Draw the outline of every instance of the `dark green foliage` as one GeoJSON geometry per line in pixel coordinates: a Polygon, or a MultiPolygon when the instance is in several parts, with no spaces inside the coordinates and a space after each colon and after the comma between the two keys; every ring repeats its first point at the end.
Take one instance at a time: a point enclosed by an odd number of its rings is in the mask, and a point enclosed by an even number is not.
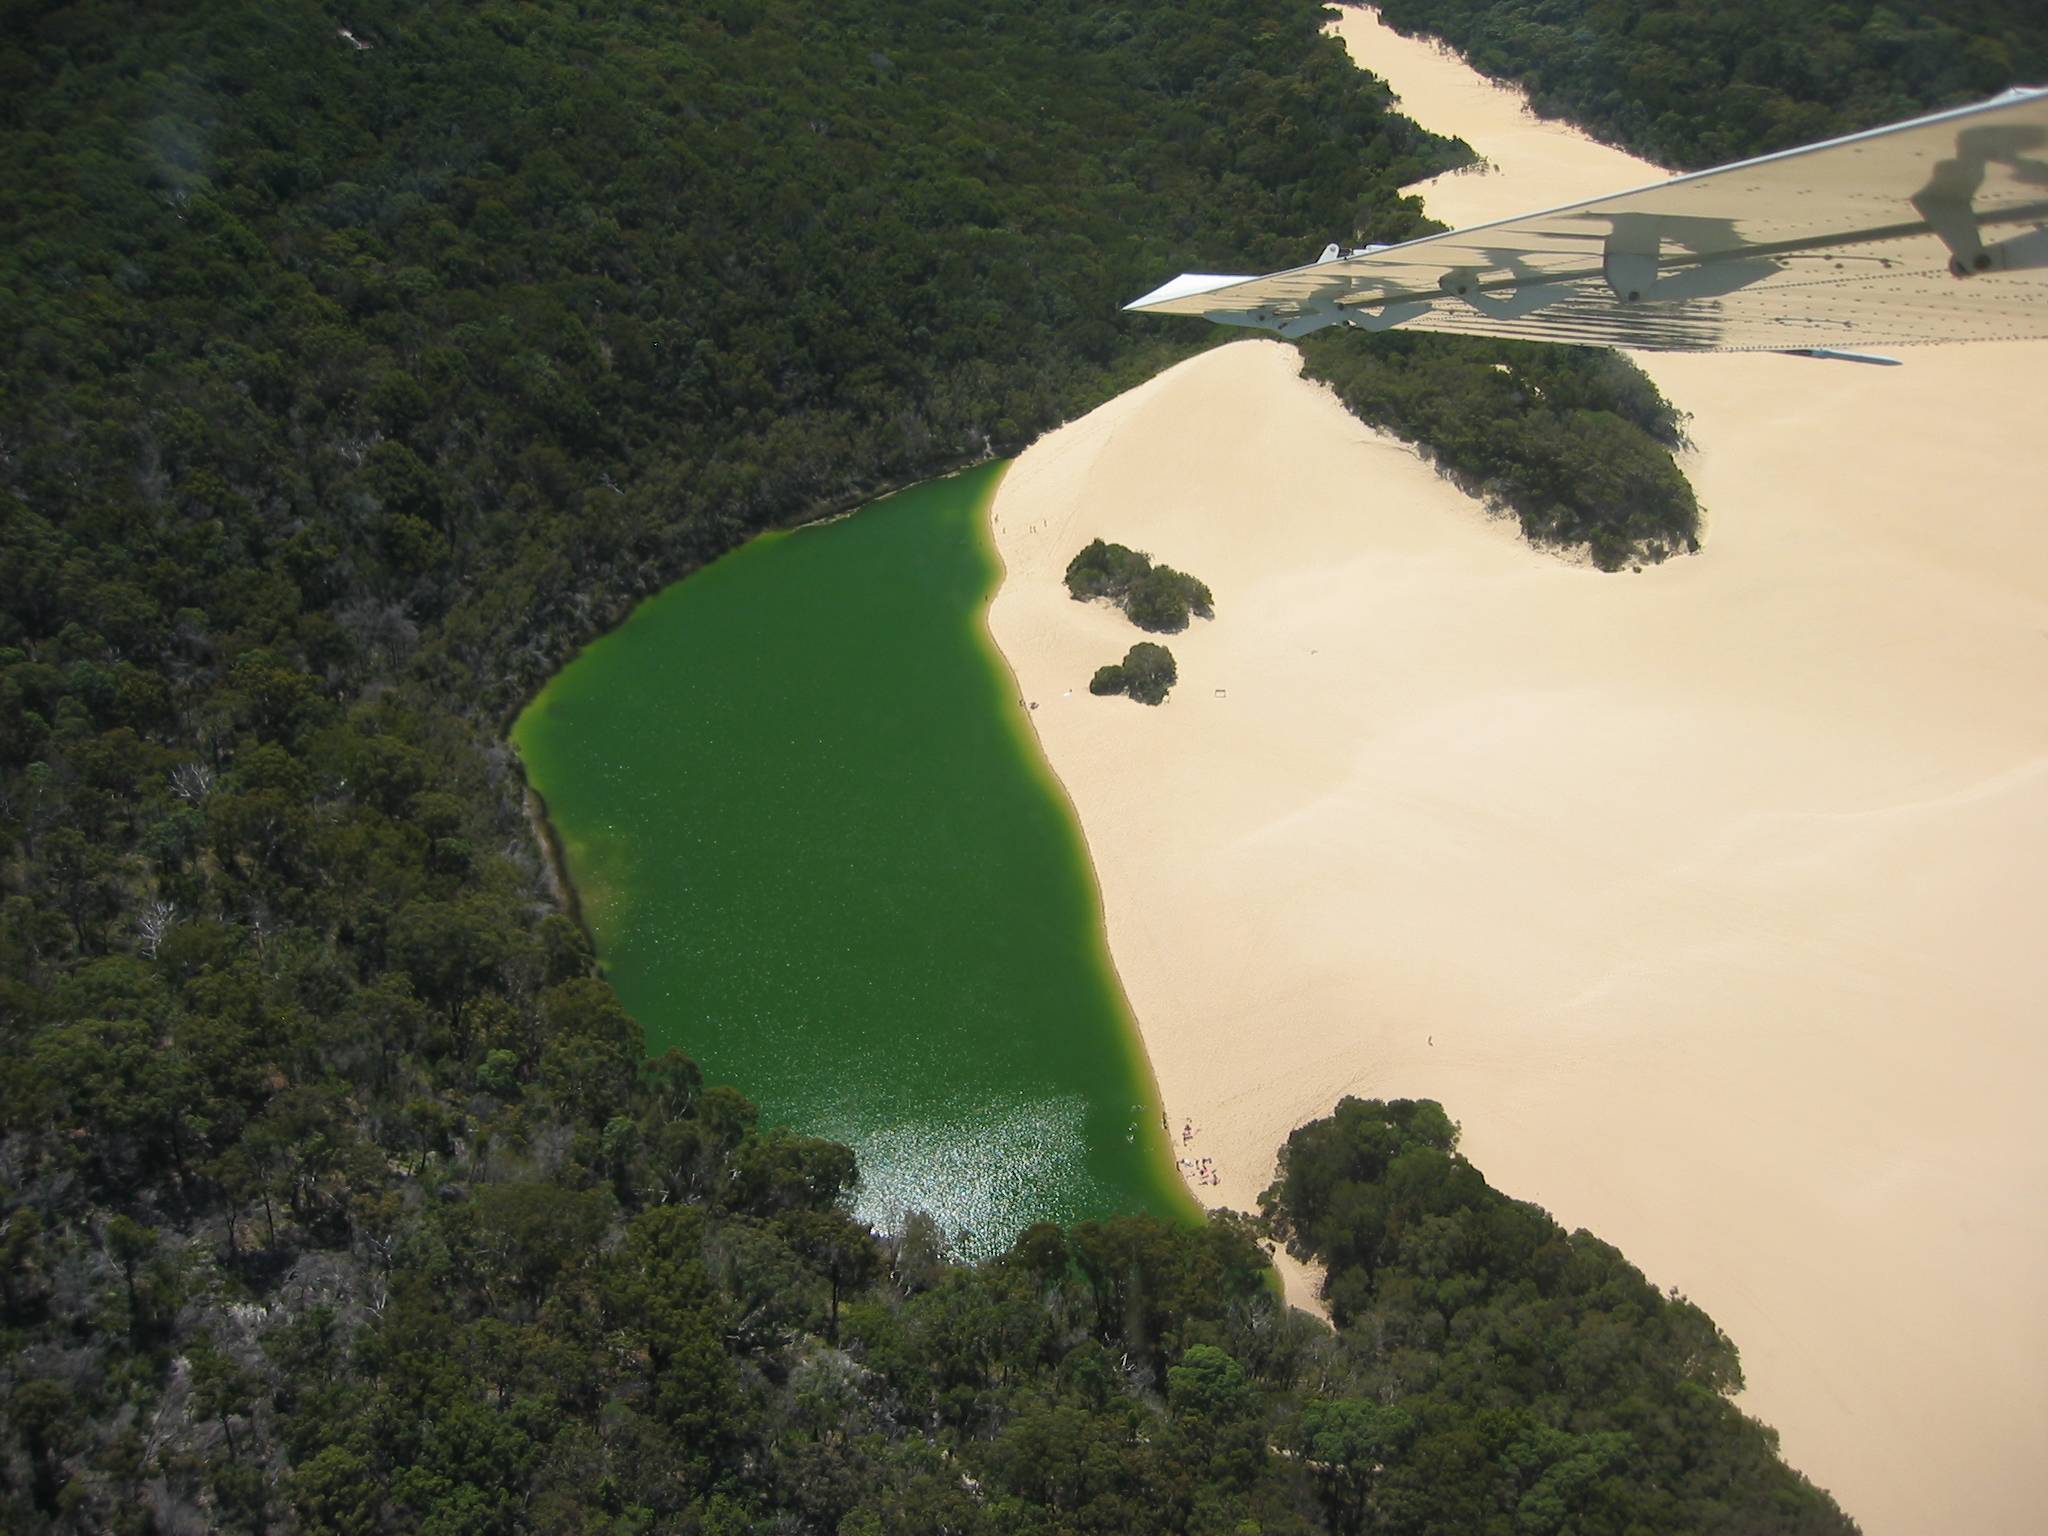
{"type": "Polygon", "coordinates": [[[1098,538],[1085,547],[1070,562],[1064,575],[1069,592],[1078,602],[1103,597],[1121,604],[1137,581],[1152,570],[1150,557],[1120,544],[1110,544],[1098,538]]]}
{"type": "Polygon", "coordinates": [[[1131,585],[1124,610],[1139,628],[1162,633],[1177,633],[1187,628],[1190,617],[1213,618],[1213,601],[1209,588],[1200,580],[1162,564],[1155,566],[1131,585]]]}
{"type": "Polygon", "coordinates": [[[1463,1530],[1512,1516],[1515,1530],[1843,1531],[1851,1528],[1825,1496],[1775,1459],[1775,1435],[1742,1416],[1726,1397],[1742,1385],[1736,1349],[1703,1312],[1674,1293],[1663,1295],[1613,1249],[1585,1232],[1567,1234],[1541,1210],[1498,1193],[1457,1151],[1457,1129],[1435,1102],[1344,1099],[1331,1117],[1296,1130],[1281,1153],[1279,1179],[1261,1199],[1269,1221],[1297,1253],[1322,1258],[1333,1319],[1362,1354],[1363,1390],[1305,1406],[1298,1441],[1314,1464],[1333,1529],[1408,1529],[1425,1508],[1463,1530]]]}
{"type": "MultiPolygon", "coordinates": [[[[1174,633],[1186,627],[1190,613],[1213,617],[1210,592],[1203,583],[1165,566],[1154,566],[1145,554],[1096,539],[1074,557],[1065,574],[1070,593],[1078,600],[1100,597],[1113,601],[1143,628],[1174,633]]],[[[1149,705],[1163,703],[1178,674],[1170,651],[1154,642],[1138,642],[1127,653],[1122,663],[1101,666],[1090,680],[1090,693],[1100,696],[1124,694],[1149,705]]]]}
{"type": "Polygon", "coordinates": [[[1137,642],[1127,653],[1122,663],[1100,667],[1090,681],[1090,692],[1098,696],[1124,694],[1139,702],[1152,705],[1162,704],[1177,679],[1177,667],[1167,647],[1150,642],[1137,642]]]}
{"type": "Polygon", "coordinates": [[[1631,562],[1653,562],[1697,548],[1698,508],[1693,492],[1670,452],[1683,443],[1680,418],[1648,379],[1616,353],[1604,350],[1389,333],[1364,346],[1344,335],[1310,338],[1301,344],[1308,376],[1330,382],[1354,413],[1420,445],[1441,471],[1470,493],[1517,517],[1525,535],[1535,543],[1588,548],[1600,567],[1611,571],[1631,562]]]}
{"type": "Polygon", "coordinates": [[[1197,579],[1167,566],[1153,564],[1148,555],[1096,538],[1071,560],[1064,577],[1070,593],[1077,601],[1103,597],[1115,603],[1141,628],[1155,632],[1178,633],[1186,628],[1191,615],[1213,619],[1213,598],[1207,585],[1197,579]]]}
{"type": "Polygon", "coordinates": [[[2048,79],[2048,13],[2032,0],[1843,0],[1819,7],[1780,0],[1662,0],[1652,8],[1627,0],[1571,0],[1535,8],[1513,0],[1381,0],[1381,15],[1396,30],[1440,36],[1484,73],[1524,84],[1538,113],[1569,119],[1668,166],[1691,169],[1878,126],[1928,110],[1972,102],[2011,86],[2048,79]]]}

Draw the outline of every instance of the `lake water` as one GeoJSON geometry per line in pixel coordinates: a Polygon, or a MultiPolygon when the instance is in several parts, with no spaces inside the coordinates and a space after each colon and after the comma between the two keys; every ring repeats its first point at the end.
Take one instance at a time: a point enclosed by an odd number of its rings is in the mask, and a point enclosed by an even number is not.
{"type": "Polygon", "coordinates": [[[650,1055],[674,1045],[760,1103],[763,1119],[852,1144],[862,1165],[861,1215],[887,1227],[905,1207],[929,1211],[974,1254],[1002,1248],[1024,1224],[1133,1210],[1193,1211],[1171,1163],[1157,1097],[1106,952],[1097,890],[1069,807],[1043,761],[983,618],[1000,573],[986,533],[986,507],[1003,469],[995,464],[895,495],[835,523],[760,538],[649,600],[554,679],[517,722],[513,738],[549,812],[607,972],[645,1029],[650,1055]]]}

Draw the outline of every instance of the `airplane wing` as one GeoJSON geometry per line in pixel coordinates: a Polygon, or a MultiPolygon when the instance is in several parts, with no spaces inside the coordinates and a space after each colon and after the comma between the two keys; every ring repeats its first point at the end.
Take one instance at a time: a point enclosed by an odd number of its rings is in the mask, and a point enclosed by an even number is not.
{"type": "Polygon", "coordinates": [[[1326,253],[1317,263],[1260,277],[1184,274],[1125,307],[1132,311],[1199,316],[1294,337],[1331,325],[1454,332],[1652,350],[1798,350],[1836,356],[1840,347],[2048,337],[2048,88],[2012,90],[1986,103],[1667,180],[1612,196],[1395,245],[1326,253]]]}

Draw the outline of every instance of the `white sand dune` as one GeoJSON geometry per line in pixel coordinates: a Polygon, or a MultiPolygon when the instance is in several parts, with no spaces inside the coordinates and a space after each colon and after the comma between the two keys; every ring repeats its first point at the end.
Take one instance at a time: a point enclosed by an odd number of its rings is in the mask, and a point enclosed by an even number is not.
{"type": "MultiPolygon", "coordinates": [[[[2030,1461],[2047,1438],[2048,1139],[2041,1134],[2048,895],[2048,443],[2039,406],[2048,346],[1917,351],[1891,371],[1773,357],[1652,359],[1653,376],[1693,418],[1688,470],[1711,514],[1706,552],[1638,575],[1603,575],[1539,552],[1299,377],[1290,348],[1252,340],[1186,363],[1035,445],[1008,475],[992,514],[1008,575],[990,616],[1051,762],[1074,798],[1104,890],[1111,945],[1172,1115],[1223,1174],[1209,1201],[1250,1208],[1288,1131],[1346,1094],[1437,1097],[1466,1128],[1465,1148],[1498,1185],[1594,1231],[1707,1308],[1744,1350],[1747,1410],[1781,1430],[1785,1453],[1875,1533],[2039,1530],[2030,1461]],[[1163,709],[1089,697],[1087,677],[1140,636],[1115,612],[1065,597],[1064,562],[1095,535],[1140,547],[1211,582],[1219,617],[1171,641],[1183,681],[1163,709]]],[[[1458,224],[1619,188],[1657,173],[1549,124],[1437,53],[1349,14],[1341,30],[1424,125],[1463,135],[1500,169],[1425,187],[1431,212],[1458,224]]]]}

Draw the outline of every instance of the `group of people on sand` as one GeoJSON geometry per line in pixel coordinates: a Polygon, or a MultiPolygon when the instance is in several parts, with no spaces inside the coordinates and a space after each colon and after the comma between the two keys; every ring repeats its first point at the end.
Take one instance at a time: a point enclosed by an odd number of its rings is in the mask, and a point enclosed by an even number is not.
{"type": "MultiPolygon", "coordinates": [[[[1176,1166],[1185,1174],[1191,1175],[1196,1183],[1213,1186],[1220,1184],[1220,1178],[1209,1157],[1180,1157],[1176,1159],[1176,1166]]],[[[1195,1131],[1191,1121],[1184,1121],[1181,1138],[1184,1148],[1192,1141],[1195,1131]]],[[[1162,1128],[1167,1125],[1166,1117],[1162,1112],[1162,1128]]]]}

